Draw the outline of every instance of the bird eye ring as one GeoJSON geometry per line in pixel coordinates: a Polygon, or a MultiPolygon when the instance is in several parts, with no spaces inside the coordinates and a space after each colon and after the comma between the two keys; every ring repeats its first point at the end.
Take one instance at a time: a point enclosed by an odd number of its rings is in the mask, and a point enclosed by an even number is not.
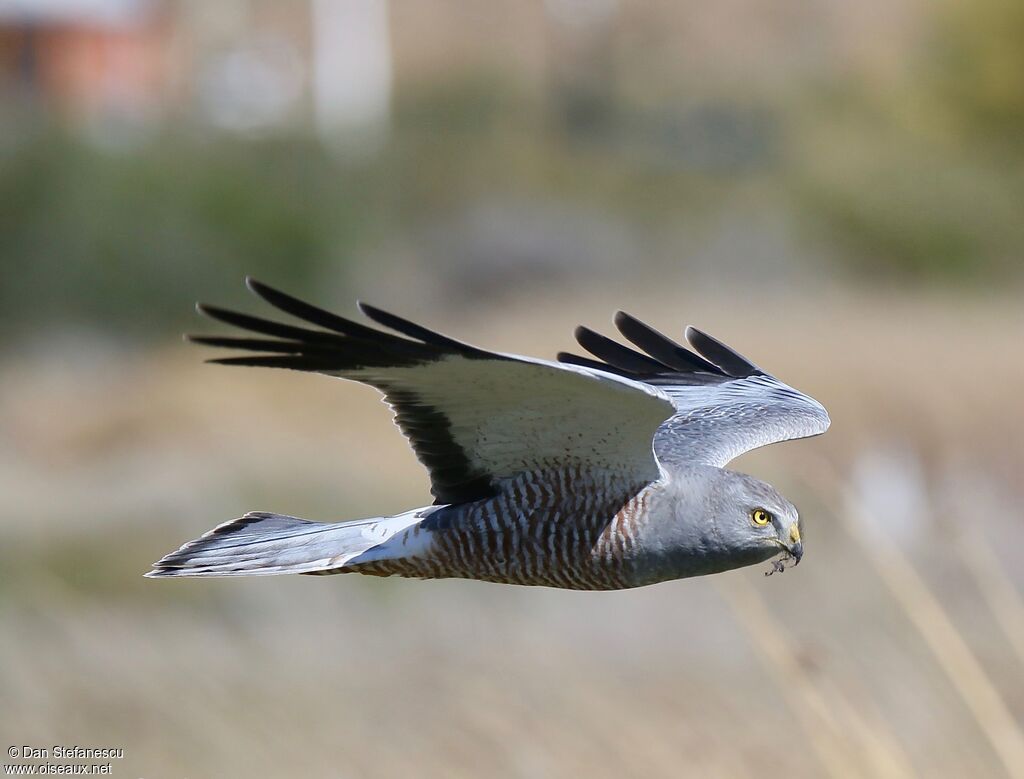
{"type": "Polygon", "coordinates": [[[760,526],[768,525],[772,520],[772,513],[760,508],[752,511],[751,514],[751,519],[754,524],[760,526]]]}

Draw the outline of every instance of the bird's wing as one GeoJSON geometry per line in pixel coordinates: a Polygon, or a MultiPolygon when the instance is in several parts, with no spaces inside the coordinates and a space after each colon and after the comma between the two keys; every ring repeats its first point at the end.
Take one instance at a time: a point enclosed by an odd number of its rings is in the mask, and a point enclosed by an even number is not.
{"type": "Polygon", "coordinates": [[[822,434],[831,422],[822,404],[771,376],[721,342],[690,326],[685,333],[691,351],[624,312],[617,312],[614,322],[623,336],[643,352],[634,350],[582,326],[576,330],[577,342],[597,359],[560,352],[559,361],[595,370],[601,370],[658,388],[671,398],[676,410],[655,435],[655,454],[662,464],[701,463],[721,467],[744,452],[772,443],[822,434]]]}
{"type": "Polygon", "coordinates": [[[251,290],[272,306],[305,322],[304,326],[285,324],[202,304],[198,311],[260,337],[191,336],[191,341],[244,351],[250,354],[210,360],[222,364],[275,367],[317,372],[366,383],[380,390],[395,413],[395,420],[430,474],[432,493],[439,504],[464,502],[494,495],[499,482],[525,471],[576,466],[613,473],[642,484],[661,475],[652,444],[655,431],[676,411],[673,402],[662,389],[600,370],[480,350],[363,303],[360,311],[371,320],[401,336],[332,314],[250,279],[246,281],[251,290]]]}

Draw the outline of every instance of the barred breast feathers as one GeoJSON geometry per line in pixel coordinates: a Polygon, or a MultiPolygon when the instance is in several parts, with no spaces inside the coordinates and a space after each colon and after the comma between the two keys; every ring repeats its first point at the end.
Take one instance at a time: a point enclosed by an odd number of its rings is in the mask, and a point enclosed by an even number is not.
{"type": "Polygon", "coordinates": [[[424,578],[473,578],[491,581],[581,589],[614,589],[630,586],[630,563],[640,529],[645,521],[651,483],[637,483],[614,473],[589,473],[579,467],[525,472],[503,483],[498,496],[471,504],[441,507],[388,543],[385,547],[350,561],[343,571],[424,578]]]}

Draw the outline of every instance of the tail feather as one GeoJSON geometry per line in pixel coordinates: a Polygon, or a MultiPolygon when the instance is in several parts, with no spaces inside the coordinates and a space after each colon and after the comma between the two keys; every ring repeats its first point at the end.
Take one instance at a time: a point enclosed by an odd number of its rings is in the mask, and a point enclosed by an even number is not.
{"type": "Polygon", "coordinates": [[[189,577],[242,576],[321,572],[336,568],[382,544],[397,532],[420,520],[416,512],[387,518],[376,518],[343,523],[320,523],[288,516],[262,512],[250,512],[244,516],[222,524],[157,561],[145,577],[189,577]]]}

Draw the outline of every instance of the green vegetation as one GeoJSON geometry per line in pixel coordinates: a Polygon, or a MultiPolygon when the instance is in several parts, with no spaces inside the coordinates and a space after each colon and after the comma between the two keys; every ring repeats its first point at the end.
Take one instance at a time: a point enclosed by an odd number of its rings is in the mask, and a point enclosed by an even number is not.
{"type": "Polygon", "coordinates": [[[359,237],[362,205],[357,183],[329,176],[317,160],[321,151],[295,140],[256,143],[190,142],[165,137],[138,151],[115,155],[48,134],[19,148],[16,153],[0,160],[0,230],[4,237],[0,258],[2,323],[12,331],[33,318],[62,320],[135,331],[158,327],[189,312],[180,305],[199,291],[220,290],[246,272],[259,273],[303,287],[328,260],[336,273],[343,272],[346,254],[359,237]]]}

